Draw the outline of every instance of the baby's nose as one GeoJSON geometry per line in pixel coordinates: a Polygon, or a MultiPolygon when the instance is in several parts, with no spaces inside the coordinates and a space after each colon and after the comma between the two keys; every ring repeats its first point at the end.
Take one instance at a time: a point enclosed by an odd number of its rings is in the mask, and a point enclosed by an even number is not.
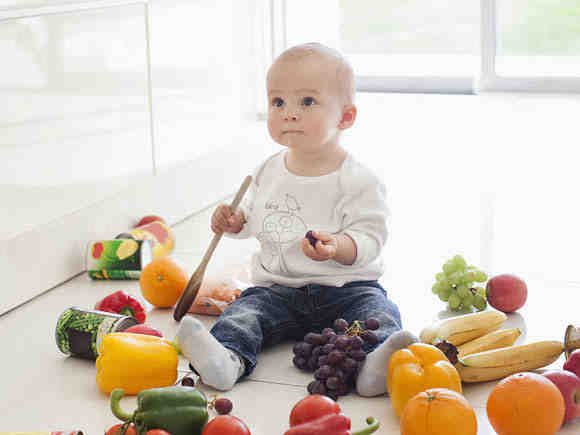
{"type": "Polygon", "coordinates": [[[298,119],[298,115],[296,110],[288,109],[287,109],[284,115],[284,119],[287,121],[297,121],[298,119]]]}

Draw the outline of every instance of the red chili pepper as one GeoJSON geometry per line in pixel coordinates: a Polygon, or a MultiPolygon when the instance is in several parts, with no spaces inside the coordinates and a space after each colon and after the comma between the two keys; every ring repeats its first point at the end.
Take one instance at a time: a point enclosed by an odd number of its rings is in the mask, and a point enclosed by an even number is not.
{"type": "Polygon", "coordinates": [[[325,415],[317,419],[306,422],[292,427],[285,432],[284,435],[367,435],[376,431],[379,427],[380,423],[371,416],[366,419],[368,426],[360,431],[354,432],[350,432],[351,423],[350,418],[341,413],[335,414],[334,413],[325,415]]]}
{"type": "Polygon", "coordinates": [[[139,301],[122,291],[118,291],[101,300],[95,305],[95,309],[97,310],[130,316],[134,317],[139,323],[144,323],[146,318],[145,310],[139,301]]]}

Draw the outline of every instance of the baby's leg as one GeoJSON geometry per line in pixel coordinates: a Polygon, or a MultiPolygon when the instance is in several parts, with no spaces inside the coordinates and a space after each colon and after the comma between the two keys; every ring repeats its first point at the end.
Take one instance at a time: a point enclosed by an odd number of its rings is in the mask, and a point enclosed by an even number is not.
{"type": "Polygon", "coordinates": [[[221,315],[209,332],[200,323],[189,316],[183,319],[178,332],[178,341],[184,354],[201,378],[203,383],[219,390],[226,391],[232,388],[241,376],[250,374],[255,367],[258,354],[264,344],[274,343],[286,338],[286,332],[296,324],[288,301],[264,287],[254,287],[244,291],[241,297],[232,303],[221,315]]]}
{"type": "MultiPolygon", "coordinates": [[[[409,331],[403,330],[398,307],[390,300],[382,289],[371,287],[361,287],[359,293],[350,306],[344,313],[344,318],[350,323],[355,320],[365,320],[373,317],[378,319],[380,327],[374,332],[379,340],[379,345],[368,354],[359,372],[356,385],[357,393],[362,396],[371,397],[386,393],[386,375],[389,358],[394,352],[418,341],[417,337],[409,331]]],[[[368,352],[372,348],[365,344],[365,348],[368,352]]]]}
{"type": "Polygon", "coordinates": [[[211,386],[218,390],[225,391],[230,390],[243,373],[245,368],[241,357],[225,347],[219,342],[205,328],[201,322],[193,317],[187,316],[182,319],[177,332],[177,339],[183,354],[190,362],[200,376],[204,384],[211,386]]]}

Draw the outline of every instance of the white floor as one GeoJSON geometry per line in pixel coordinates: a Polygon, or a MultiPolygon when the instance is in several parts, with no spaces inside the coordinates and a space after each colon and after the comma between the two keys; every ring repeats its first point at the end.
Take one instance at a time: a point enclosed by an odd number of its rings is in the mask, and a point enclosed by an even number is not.
{"type": "MultiPolygon", "coordinates": [[[[108,397],[96,387],[94,362],[65,356],[59,352],[55,342],[55,324],[60,313],[69,306],[92,307],[97,300],[118,289],[140,296],[138,282],[104,281],[95,283],[83,274],[0,317],[2,405],[0,431],[48,431],[81,429],[86,434],[99,434],[117,422],[109,409],[108,397]]],[[[292,342],[262,352],[256,369],[249,378],[237,384],[233,390],[220,395],[230,398],[234,405],[232,413],[246,422],[254,435],[281,434],[288,426],[288,418],[292,406],[307,394],[306,386],[313,377],[292,367],[292,342]]],[[[579,321],[576,301],[578,289],[571,286],[543,288],[541,282],[528,282],[530,295],[526,306],[518,313],[510,315],[505,327],[521,327],[524,333],[518,342],[528,342],[538,339],[562,339],[566,325],[579,321]]],[[[436,318],[449,315],[442,303],[429,293],[429,289],[390,283],[385,279],[384,284],[401,310],[405,327],[418,334],[423,327],[436,318]]],[[[211,237],[208,227],[209,210],[176,225],[177,246],[173,256],[191,273],[196,268],[211,237]]],[[[362,428],[366,416],[375,416],[381,423],[380,434],[399,434],[399,426],[387,397],[362,398],[352,393],[339,399],[339,405],[353,421],[353,429],[362,428]]],[[[240,241],[223,238],[207,271],[210,275],[224,266],[245,263],[255,246],[253,241],[240,241]]],[[[486,399],[495,382],[464,385],[464,395],[474,408],[478,418],[478,434],[495,434],[486,417],[486,399]]],[[[161,330],[167,338],[173,339],[177,326],[171,310],[153,309],[148,312],[147,323],[161,330]]],[[[562,427],[561,434],[576,434],[580,432],[580,421],[562,427]]],[[[128,411],[135,408],[135,397],[123,398],[122,407],[128,411]]],[[[180,375],[188,374],[187,361],[180,360],[180,375]]],[[[198,316],[207,326],[211,325],[215,317],[198,316]]],[[[209,395],[216,393],[212,389],[199,385],[209,395]]],[[[562,356],[552,367],[562,367],[562,356]]]]}
{"type": "MultiPolygon", "coordinates": [[[[361,94],[359,101],[359,121],[347,138],[350,151],[383,175],[391,192],[392,231],[385,253],[387,268],[382,281],[391,298],[400,306],[405,327],[416,333],[436,318],[451,315],[430,291],[435,274],[447,258],[461,252],[470,262],[492,273],[519,273],[528,283],[529,298],[525,308],[510,316],[504,327],[520,327],[524,332],[517,343],[546,339],[562,339],[568,323],[580,325],[578,313],[580,283],[577,277],[578,220],[580,212],[577,202],[566,198],[577,198],[578,177],[574,155],[575,118],[580,102],[577,98],[440,96],[361,94]]],[[[108,407],[108,398],[96,388],[94,362],[68,357],[60,353],[55,342],[55,325],[60,312],[71,306],[92,308],[96,301],[119,288],[140,296],[138,281],[91,281],[84,273],[0,317],[1,392],[0,431],[48,431],[81,429],[88,434],[99,434],[117,422],[108,407]]],[[[312,376],[292,367],[291,343],[265,350],[254,373],[225,395],[234,402],[233,414],[244,420],[255,435],[283,434],[292,405],[304,396],[312,376]]],[[[177,245],[173,256],[192,274],[211,239],[208,210],[175,226],[177,245]]],[[[380,434],[398,434],[398,424],[387,397],[361,398],[354,394],[339,399],[340,407],[353,419],[353,429],[363,427],[365,418],[371,414],[381,421],[380,434]]],[[[247,263],[256,242],[223,239],[210,264],[208,275],[226,266],[247,263]]],[[[496,382],[464,385],[464,394],[478,415],[479,434],[494,434],[485,415],[486,398],[496,382]]],[[[148,322],[172,340],[177,327],[170,310],[152,309],[148,314],[148,322]]],[[[580,421],[562,427],[561,434],[580,434],[580,421]]],[[[126,411],[135,407],[135,398],[128,397],[121,402],[126,411]]],[[[180,361],[180,375],[188,374],[187,361],[180,361]]],[[[199,316],[210,327],[215,317],[199,316]]],[[[563,356],[551,366],[558,369],[563,363],[563,356]]],[[[200,385],[210,396],[215,392],[200,385]]]]}

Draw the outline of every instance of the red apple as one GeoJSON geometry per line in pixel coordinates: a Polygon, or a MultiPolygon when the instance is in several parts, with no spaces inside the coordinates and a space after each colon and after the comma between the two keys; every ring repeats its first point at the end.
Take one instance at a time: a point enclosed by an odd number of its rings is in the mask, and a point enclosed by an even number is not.
{"type": "Polygon", "coordinates": [[[570,356],[566,361],[563,366],[563,369],[571,372],[575,374],[580,377],[580,349],[578,349],[573,351],[570,355],[570,356]]]}
{"type": "Polygon", "coordinates": [[[143,324],[138,324],[140,325],[135,325],[123,330],[123,332],[140,334],[149,335],[155,336],[163,338],[163,334],[159,331],[156,329],[143,324]]]}
{"type": "Polygon", "coordinates": [[[164,219],[158,216],[154,215],[147,215],[140,219],[136,226],[134,227],[139,227],[150,223],[155,221],[159,221],[165,223],[164,219]]]}
{"type": "Polygon", "coordinates": [[[553,369],[545,372],[542,374],[556,385],[562,394],[563,396],[566,408],[564,419],[564,423],[572,420],[580,416],[580,378],[573,373],[565,370],[553,369]]]}
{"type": "Polygon", "coordinates": [[[488,280],[486,287],[486,294],[489,304],[497,310],[507,313],[516,311],[525,304],[527,297],[527,287],[524,281],[515,275],[507,274],[504,274],[495,276],[488,280]]]}

